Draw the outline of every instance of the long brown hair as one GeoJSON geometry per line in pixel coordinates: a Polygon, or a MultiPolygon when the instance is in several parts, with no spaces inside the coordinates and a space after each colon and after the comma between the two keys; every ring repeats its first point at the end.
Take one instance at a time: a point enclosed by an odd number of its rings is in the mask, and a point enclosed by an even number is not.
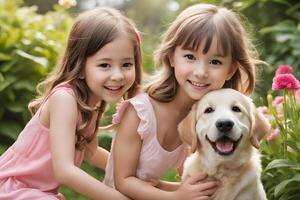
{"type": "Polygon", "coordinates": [[[253,92],[255,86],[256,70],[256,64],[263,63],[257,59],[257,52],[250,40],[241,22],[240,16],[236,13],[228,9],[208,4],[197,4],[186,9],[182,12],[179,15],[164,34],[162,42],[155,53],[155,58],[156,64],[163,67],[161,71],[157,74],[157,78],[146,87],[146,92],[148,92],[150,96],[159,101],[166,102],[172,101],[176,94],[178,86],[174,73],[174,68],[172,68],[169,59],[173,54],[177,46],[181,46],[185,49],[192,49],[197,51],[201,42],[204,42],[203,54],[207,53],[211,45],[213,37],[217,37],[217,43],[220,53],[224,55],[231,54],[233,63],[232,64],[237,67],[235,74],[230,78],[232,79],[226,81],[223,87],[235,89],[245,94],[249,94],[253,92]]]}
{"type": "Polygon", "coordinates": [[[141,82],[141,54],[140,39],[136,27],[133,22],[126,17],[117,10],[112,8],[100,7],[80,14],[76,19],[69,34],[66,50],[60,63],[44,81],[38,84],[37,88],[38,96],[29,103],[29,109],[32,115],[34,115],[55,87],[60,84],[65,83],[71,85],[75,93],[79,111],[82,118],[82,123],[76,130],[76,149],[82,149],[86,143],[89,143],[95,136],[100,118],[105,109],[106,104],[103,100],[99,107],[92,108],[87,105],[89,97],[89,89],[85,81],[80,76],[85,65],[87,58],[93,55],[102,48],[102,47],[111,42],[121,34],[126,34],[131,41],[134,48],[135,74],[135,79],[134,83],[130,88],[124,98],[130,98],[135,94],[141,82]],[[86,138],[83,133],[83,131],[91,122],[92,114],[93,110],[98,112],[97,122],[94,133],[90,137],[86,138]]]}

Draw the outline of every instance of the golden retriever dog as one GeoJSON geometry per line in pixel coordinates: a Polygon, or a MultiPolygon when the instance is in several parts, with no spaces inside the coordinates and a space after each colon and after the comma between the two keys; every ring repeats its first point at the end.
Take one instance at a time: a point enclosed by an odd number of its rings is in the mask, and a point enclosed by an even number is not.
{"type": "Polygon", "coordinates": [[[260,155],[257,149],[259,144],[259,141],[270,128],[270,126],[266,119],[261,114],[257,112],[255,107],[250,98],[233,89],[219,89],[221,90],[212,91],[206,94],[200,101],[196,102],[188,116],[180,123],[179,128],[180,136],[183,141],[190,144],[192,153],[186,160],[184,164],[182,178],[186,179],[187,176],[196,174],[200,172],[204,172],[215,179],[219,180],[220,184],[213,198],[215,200],[267,200],[266,195],[260,179],[261,170],[260,155]]]}

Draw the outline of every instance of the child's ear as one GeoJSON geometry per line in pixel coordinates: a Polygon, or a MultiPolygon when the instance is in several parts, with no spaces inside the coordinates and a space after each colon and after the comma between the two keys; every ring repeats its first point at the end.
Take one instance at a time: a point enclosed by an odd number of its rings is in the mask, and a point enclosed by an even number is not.
{"type": "Polygon", "coordinates": [[[171,67],[174,67],[174,53],[172,53],[168,55],[168,57],[169,63],[171,67]]]}
{"type": "Polygon", "coordinates": [[[231,68],[229,71],[228,75],[227,76],[226,80],[230,80],[236,72],[238,68],[238,63],[232,63],[231,68]]]}
{"type": "Polygon", "coordinates": [[[79,77],[78,78],[82,80],[85,79],[85,75],[83,70],[79,73],[79,77]]]}
{"type": "Polygon", "coordinates": [[[179,135],[182,141],[190,145],[191,149],[191,151],[193,154],[196,150],[198,145],[198,141],[196,131],[196,112],[197,104],[198,103],[194,104],[191,110],[187,116],[187,117],[183,119],[183,120],[178,126],[179,135]]]}

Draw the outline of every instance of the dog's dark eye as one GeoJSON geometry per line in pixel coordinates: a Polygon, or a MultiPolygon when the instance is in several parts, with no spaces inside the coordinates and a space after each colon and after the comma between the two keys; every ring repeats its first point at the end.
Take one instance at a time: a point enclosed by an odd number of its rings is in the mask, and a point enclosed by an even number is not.
{"type": "Polygon", "coordinates": [[[240,108],[237,106],[233,106],[232,109],[232,111],[237,112],[241,112],[240,108]]]}
{"type": "Polygon", "coordinates": [[[209,107],[205,109],[204,113],[210,113],[214,111],[213,108],[209,107]]]}

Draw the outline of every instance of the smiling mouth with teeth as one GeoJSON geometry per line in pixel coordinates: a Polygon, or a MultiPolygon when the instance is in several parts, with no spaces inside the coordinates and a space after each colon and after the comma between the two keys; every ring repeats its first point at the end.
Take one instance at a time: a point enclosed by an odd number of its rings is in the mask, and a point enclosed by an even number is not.
{"type": "Polygon", "coordinates": [[[104,86],[104,88],[109,90],[112,91],[118,91],[123,88],[123,86],[119,86],[115,87],[117,86],[112,87],[104,86]]]}
{"type": "Polygon", "coordinates": [[[239,143],[242,138],[243,135],[241,135],[239,139],[235,141],[232,139],[226,136],[223,136],[219,138],[214,142],[209,139],[207,135],[205,137],[206,139],[217,153],[223,156],[227,156],[233,154],[239,143]]]}
{"type": "Polygon", "coordinates": [[[209,86],[209,84],[201,83],[189,80],[187,81],[192,85],[196,87],[205,87],[209,86]]]}

